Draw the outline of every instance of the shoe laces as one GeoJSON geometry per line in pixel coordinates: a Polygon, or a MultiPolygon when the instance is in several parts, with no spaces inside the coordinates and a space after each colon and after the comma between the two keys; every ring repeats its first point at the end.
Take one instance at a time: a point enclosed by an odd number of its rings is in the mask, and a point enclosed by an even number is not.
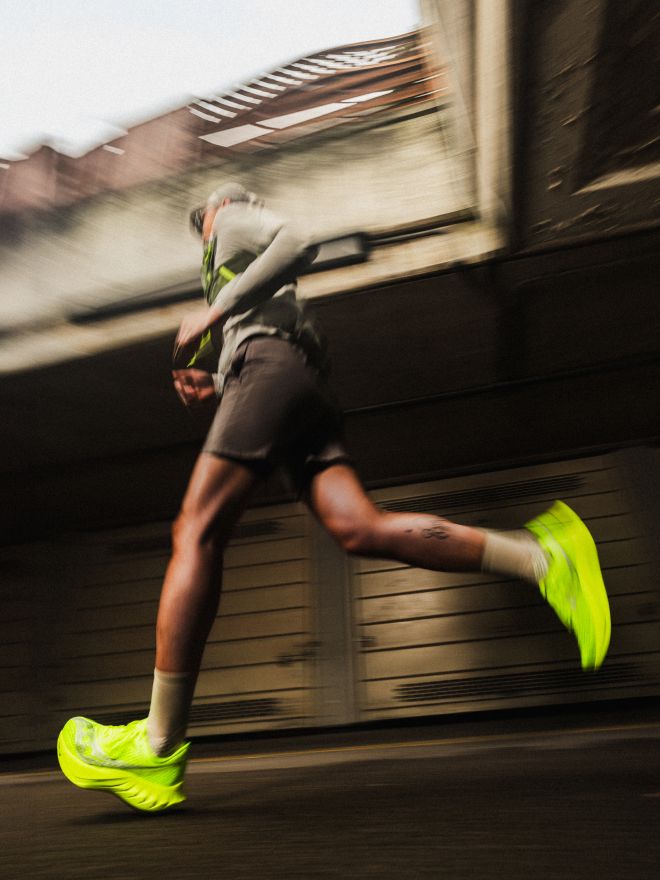
{"type": "MultiPolygon", "coordinates": [[[[104,727],[97,732],[96,741],[97,748],[103,751],[108,758],[115,759],[119,758],[125,759],[129,753],[133,759],[144,757],[148,759],[153,758],[146,737],[146,719],[139,719],[126,725],[110,726],[104,727]]],[[[90,732],[91,739],[94,739],[94,733],[90,732]]]]}

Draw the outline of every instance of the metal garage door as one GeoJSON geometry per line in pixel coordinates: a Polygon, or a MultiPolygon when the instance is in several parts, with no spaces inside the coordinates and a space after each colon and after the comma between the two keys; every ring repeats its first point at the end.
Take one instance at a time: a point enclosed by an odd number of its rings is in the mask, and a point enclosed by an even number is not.
{"type": "Polygon", "coordinates": [[[66,562],[61,547],[54,543],[42,542],[0,548],[0,600],[2,607],[0,618],[0,752],[24,752],[36,750],[52,744],[52,718],[61,697],[60,677],[61,665],[61,631],[66,622],[66,601],[68,586],[66,562]]]}
{"type": "Polygon", "coordinates": [[[622,473],[622,458],[605,456],[403,487],[376,492],[373,497],[389,510],[415,510],[445,515],[463,523],[492,528],[516,528],[549,505],[556,498],[562,498],[585,519],[596,540],[612,605],[613,635],[609,657],[599,673],[581,673],[576,646],[533,587],[489,574],[448,574],[425,571],[383,561],[363,560],[354,564],[354,617],[358,647],[357,668],[359,718],[367,719],[555,703],[655,693],[660,690],[660,604],[643,523],[622,473]]]}
{"type": "MultiPolygon", "coordinates": [[[[388,509],[430,511],[482,527],[515,528],[561,496],[586,520],[596,539],[612,604],[613,634],[610,654],[599,673],[581,673],[575,645],[533,587],[492,575],[442,574],[377,560],[349,560],[316,526],[300,504],[248,510],[226,554],[225,584],[220,610],[208,643],[192,713],[190,733],[199,734],[349,723],[356,721],[660,694],[660,606],[657,537],[660,531],[657,451],[632,452],[398,487],[372,493],[388,509]]],[[[51,747],[62,720],[80,712],[114,724],[146,713],[152,680],[157,602],[169,553],[169,525],[159,523],[72,536],[67,540],[0,549],[0,594],[4,610],[0,626],[0,750],[9,752],[51,747]]]]}
{"type": "MultiPolygon", "coordinates": [[[[247,511],[225,555],[225,572],[221,606],[206,648],[192,713],[190,729],[194,734],[300,725],[306,723],[313,709],[313,661],[315,649],[310,591],[308,519],[299,504],[247,511]]],[[[79,549],[75,588],[72,597],[64,693],[63,716],[82,712],[111,724],[145,714],[149,700],[154,659],[155,618],[161,585],[169,555],[169,525],[157,525],[92,534],[79,549]]]]}

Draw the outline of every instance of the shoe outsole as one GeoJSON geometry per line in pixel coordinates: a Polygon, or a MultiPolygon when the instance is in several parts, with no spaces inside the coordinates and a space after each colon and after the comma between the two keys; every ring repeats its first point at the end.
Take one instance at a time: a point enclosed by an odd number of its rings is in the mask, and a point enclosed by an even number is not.
{"type": "Polygon", "coordinates": [[[89,764],[80,758],[75,748],[75,723],[71,720],[62,728],[57,743],[57,754],[61,770],[68,780],[79,788],[106,791],[114,795],[135,809],[142,812],[161,812],[169,809],[185,800],[182,781],[169,787],[146,780],[129,771],[89,764]]]}
{"type": "Polygon", "coordinates": [[[548,530],[555,541],[563,547],[575,568],[580,584],[581,597],[587,607],[589,619],[594,623],[593,636],[593,643],[590,647],[573,626],[569,626],[576,636],[580,650],[582,669],[596,669],[601,666],[607,653],[611,636],[611,619],[608,599],[602,576],[595,543],[587,527],[576,513],[562,501],[556,501],[550,509],[525,526],[540,539],[542,544],[547,540],[544,529],[548,530]],[[553,527],[561,528],[561,542],[553,535],[553,527]]]}

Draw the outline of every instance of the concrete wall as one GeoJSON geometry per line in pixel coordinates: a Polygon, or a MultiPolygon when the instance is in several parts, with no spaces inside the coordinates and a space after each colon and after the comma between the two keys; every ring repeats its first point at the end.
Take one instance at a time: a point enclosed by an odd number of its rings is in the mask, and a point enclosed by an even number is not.
{"type": "Polygon", "coordinates": [[[350,134],[334,131],[305,143],[177,176],[127,191],[99,196],[69,208],[41,215],[35,212],[0,238],[0,327],[55,320],[92,307],[175,286],[195,284],[198,272],[199,244],[188,228],[188,213],[223,179],[239,179],[263,196],[269,206],[287,216],[317,239],[348,231],[389,229],[452,213],[468,207],[465,190],[455,185],[453,165],[444,148],[441,115],[435,113],[410,120],[383,124],[350,134]]]}

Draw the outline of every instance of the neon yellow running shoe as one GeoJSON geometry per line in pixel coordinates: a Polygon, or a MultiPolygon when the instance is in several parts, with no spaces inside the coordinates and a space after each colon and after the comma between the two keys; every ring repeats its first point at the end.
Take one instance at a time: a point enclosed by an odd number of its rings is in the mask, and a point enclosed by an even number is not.
{"type": "Polygon", "coordinates": [[[57,742],[58,759],[63,773],[72,783],[81,788],[105,790],[115,795],[137,810],[153,812],[165,810],[185,800],[182,788],[189,743],[184,743],[173,754],[161,758],[153,752],[148,739],[145,718],[123,726],[106,726],[81,716],[72,718],[64,725],[57,742]]]}
{"type": "Polygon", "coordinates": [[[528,523],[525,528],[534,534],[548,557],[549,569],[539,585],[542,594],[564,624],[577,638],[583,669],[597,669],[602,663],[609,647],[611,632],[611,621],[609,603],[602,576],[595,544],[589,531],[577,514],[561,501],[556,501],[550,509],[528,523]]]}

